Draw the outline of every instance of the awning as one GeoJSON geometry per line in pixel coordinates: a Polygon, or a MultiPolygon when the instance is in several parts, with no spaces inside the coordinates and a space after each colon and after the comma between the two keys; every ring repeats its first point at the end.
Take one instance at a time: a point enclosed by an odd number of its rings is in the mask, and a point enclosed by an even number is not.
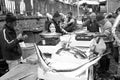
{"type": "Polygon", "coordinates": [[[82,1],[76,2],[73,4],[80,5],[81,5],[85,3],[89,5],[99,5],[99,2],[97,1],[92,1],[84,0],[82,1]]]}
{"type": "Polygon", "coordinates": [[[103,2],[107,0],[99,0],[99,2],[103,2]]]}

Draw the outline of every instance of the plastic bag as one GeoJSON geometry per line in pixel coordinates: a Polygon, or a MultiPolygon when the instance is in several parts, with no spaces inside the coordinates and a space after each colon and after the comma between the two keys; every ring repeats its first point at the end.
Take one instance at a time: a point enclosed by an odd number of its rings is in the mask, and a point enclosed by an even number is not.
{"type": "Polygon", "coordinates": [[[92,51],[96,53],[103,54],[104,53],[106,49],[106,45],[103,39],[104,38],[96,37],[98,38],[94,38],[90,46],[90,49],[92,49],[92,51]]]}

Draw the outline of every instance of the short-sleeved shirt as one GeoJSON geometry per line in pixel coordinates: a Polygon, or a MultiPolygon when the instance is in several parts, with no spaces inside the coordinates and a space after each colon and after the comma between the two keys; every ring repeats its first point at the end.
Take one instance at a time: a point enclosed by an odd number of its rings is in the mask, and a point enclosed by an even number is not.
{"type": "Polygon", "coordinates": [[[112,29],[112,25],[110,21],[107,20],[105,24],[104,24],[102,28],[101,26],[101,33],[102,33],[108,37],[105,37],[103,38],[105,42],[109,42],[113,41],[112,29]]]}

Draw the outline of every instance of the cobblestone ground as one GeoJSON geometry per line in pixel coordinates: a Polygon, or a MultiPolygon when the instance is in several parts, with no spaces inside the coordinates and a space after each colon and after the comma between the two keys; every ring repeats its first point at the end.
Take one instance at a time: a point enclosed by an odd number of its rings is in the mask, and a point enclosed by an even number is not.
{"type": "Polygon", "coordinates": [[[118,63],[116,63],[113,57],[110,57],[110,66],[109,70],[112,74],[116,74],[117,72],[118,67],[118,63]]]}

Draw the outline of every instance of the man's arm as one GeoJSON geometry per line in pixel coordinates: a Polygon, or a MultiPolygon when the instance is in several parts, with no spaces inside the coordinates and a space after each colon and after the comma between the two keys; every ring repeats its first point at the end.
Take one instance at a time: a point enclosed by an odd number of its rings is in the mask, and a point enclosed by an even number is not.
{"type": "Polygon", "coordinates": [[[70,24],[75,22],[74,18],[73,20],[72,18],[68,23],[66,19],[64,26],[64,27],[68,27],[69,24],[70,26],[70,24]]]}
{"type": "Polygon", "coordinates": [[[63,24],[61,23],[60,23],[60,28],[62,32],[67,33],[69,33],[63,28],[63,24]]]}
{"type": "Polygon", "coordinates": [[[85,27],[89,24],[90,20],[89,19],[85,21],[82,25],[82,27],[85,27]]]}
{"type": "Polygon", "coordinates": [[[68,25],[75,22],[75,21],[76,20],[72,19],[66,24],[68,25]]]}
{"type": "Polygon", "coordinates": [[[104,33],[98,34],[95,36],[100,37],[109,37],[111,34],[111,28],[110,30],[109,28],[105,30],[104,33]]]}
{"type": "Polygon", "coordinates": [[[102,34],[98,34],[95,36],[102,37],[108,37],[112,34],[112,30],[110,29],[112,29],[112,25],[110,24],[106,25],[105,26],[104,30],[105,28],[104,32],[100,33],[102,34]]]}
{"type": "Polygon", "coordinates": [[[9,34],[7,33],[5,28],[4,30],[3,28],[3,34],[4,44],[5,42],[4,46],[8,49],[14,48],[21,40],[22,39],[17,39],[17,38],[13,40],[9,40],[7,36],[11,34],[9,34]]]}

